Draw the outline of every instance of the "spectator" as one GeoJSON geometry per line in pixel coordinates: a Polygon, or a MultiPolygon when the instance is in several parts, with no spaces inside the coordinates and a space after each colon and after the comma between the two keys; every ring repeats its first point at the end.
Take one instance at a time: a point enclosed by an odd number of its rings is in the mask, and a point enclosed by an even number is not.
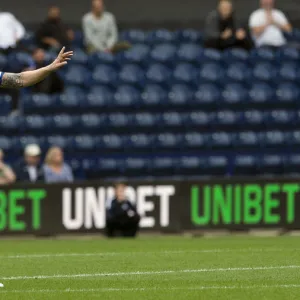
{"type": "MultiPolygon", "coordinates": [[[[35,93],[53,94],[58,93],[62,93],[64,90],[64,82],[62,81],[57,73],[53,72],[46,79],[32,87],[32,92],[35,93]]],[[[33,60],[35,65],[35,69],[45,67],[48,63],[46,60],[45,56],[45,52],[42,48],[38,48],[34,50],[33,55],[33,60]]]]}
{"type": "Polygon", "coordinates": [[[0,12],[0,29],[1,27],[0,36],[0,49],[4,49],[4,50],[8,51],[11,49],[16,47],[18,43],[25,35],[25,29],[23,25],[15,18],[15,16],[10,13],[6,12],[0,12]]]}
{"type": "Polygon", "coordinates": [[[233,5],[231,0],[220,0],[217,10],[212,11],[208,16],[206,20],[205,31],[205,46],[211,48],[216,48],[222,50],[232,47],[239,47],[244,48],[248,50],[252,47],[252,42],[247,33],[246,30],[241,27],[237,27],[235,18],[233,10],[233,5]]]}
{"type": "Polygon", "coordinates": [[[118,31],[116,21],[114,16],[110,13],[104,10],[104,5],[103,0],[92,0],[92,11],[86,14],[83,18],[83,29],[86,45],[89,52],[102,51],[111,51],[116,44],[118,40],[118,31]]]}
{"type": "Polygon", "coordinates": [[[3,162],[4,157],[4,153],[3,150],[0,149],[0,185],[6,185],[14,183],[16,179],[16,177],[14,173],[10,167],[3,162]]]}
{"type": "Polygon", "coordinates": [[[44,170],[45,181],[48,183],[63,182],[73,182],[73,174],[72,169],[68,165],[64,163],[64,158],[62,149],[58,147],[53,147],[48,150],[45,161],[44,170]]]}
{"type": "Polygon", "coordinates": [[[249,24],[253,38],[257,47],[264,46],[271,46],[278,47],[282,46],[286,44],[286,40],[284,36],[284,32],[292,32],[292,27],[283,12],[274,8],[274,0],[261,0],[261,8],[253,12],[250,17],[249,24]]]}
{"type": "Polygon", "coordinates": [[[24,153],[24,159],[15,167],[15,171],[17,179],[17,181],[27,182],[31,182],[44,181],[44,178],[42,169],[40,164],[41,160],[41,150],[39,146],[35,144],[31,144],[31,145],[26,146],[24,153]]]}
{"type": "Polygon", "coordinates": [[[115,199],[112,200],[110,207],[107,212],[106,231],[108,237],[115,237],[118,231],[124,237],[135,237],[139,228],[139,224],[140,218],[139,214],[137,212],[136,208],[126,197],[125,193],[126,185],[123,183],[118,183],[115,187],[115,199]]]}
{"type": "Polygon", "coordinates": [[[40,47],[46,50],[52,50],[57,51],[63,46],[69,47],[71,43],[74,38],[74,32],[65,25],[61,19],[61,12],[58,6],[53,5],[49,8],[48,12],[48,16],[46,20],[42,23],[36,34],[36,37],[40,47]]]}

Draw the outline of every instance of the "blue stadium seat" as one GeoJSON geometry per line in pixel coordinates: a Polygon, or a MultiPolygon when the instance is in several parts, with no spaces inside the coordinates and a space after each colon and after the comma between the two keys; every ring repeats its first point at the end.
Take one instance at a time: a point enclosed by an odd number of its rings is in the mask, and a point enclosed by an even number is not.
{"type": "Polygon", "coordinates": [[[203,149],[207,147],[207,135],[196,132],[190,132],[183,135],[183,146],[188,149],[203,149]]]}
{"type": "Polygon", "coordinates": [[[197,156],[183,156],[179,158],[179,161],[178,166],[180,174],[189,175],[203,175],[203,169],[206,164],[206,163],[205,159],[202,158],[197,156]]]}
{"type": "Polygon", "coordinates": [[[74,137],[74,150],[77,151],[91,151],[95,150],[95,139],[93,136],[85,135],[79,135],[74,137]]]}
{"type": "Polygon", "coordinates": [[[24,119],[23,127],[22,129],[26,132],[33,133],[37,133],[44,134],[48,132],[51,132],[51,128],[49,122],[49,118],[43,116],[35,115],[29,115],[31,116],[26,116],[24,119]]]}
{"type": "Polygon", "coordinates": [[[87,85],[89,82],[89,77],[90,75],[89,70],[82,66],[73,65],[68,68],[66,73],[64,77],[66,84],[71,85],[79,86],[83,87],[87,85]]]}
{"type": "Polygon", "coordinates": [[[268,84],[264,83],[254,83],[250,88],[249,92],[249,96],[250,102],[258,104],[265,104],[270,102],[270,103],[274,102],[274,91],[268,84]]]}
{"type": "Polygon", "coordinates": [[[203,50],[199,45],[192,43],[188,43],[190,44],[182,44],[179,48],[177,52],[177,57],[178,61],[183,62],[194,63],[200,63],[203,50]]]}
{"type": "Polygon", "coordinates": [[[285,62],[292,62],[297,64],[299,62],[300,58],[300,54],[299,50],[295,47],[284,47],[280,49],[279,48],[278,53],[280,61],[285,62]]]}
{"type": "Polygon", "coordinates": [[[207,165],[206,163],[207,170],[206,168],[207,175],[226,175],[228,171],[228,167],[229,163],[228,158],[225,156],[220,156],[222,155],[218,156],[209,156],[207,159],[207,165]]]}
{"type": "Polygon", "coordinates": [[[275,66],[271,63],[263,62],[256,64],[253,67],[253,72],[252,77],[253,75],[253,80],[259,82],[266,82],[271,84],[275,82],[277,79],[277,70],[275,66]]]}
{"type": "Polygon", "coordinates": [[[182,63],[176,66],[173,73],[173,81],[176,83],[180,83],[196,86],[198,80],[197,75],[197,68],[195,68],[192,64],[182,63]]]}
{"type": "Polygon", "coordinates": [[[128,144],[127,142],[128,148],[129,148],[137,150],[151,150],[153,146],[153,136],[148,134],[133,134],[128,137],[128,144]]]}
{"type": "Polygon", "coordinates": [[[150,50],[149,46],[142,44],[137,44],[139,45],[135,45],[130,49],[119,55],[119,61],[124,63],[135,63],[141,65],[147,65],[149,56],[150,50]]]}
{"type": "Polygon", "coordinates": [[[85,95],[86,91],[84,88],[78,86],[70,85],[66,85],[64,89],[64,93],[62,94],[68,95],[79,96],[81,97],[85,95]]]}
{"type": "Polygon", "coordinates": [[[168,103],[173,106],[186,106],[190,105],[193,95],[193,94],[190,87],[186,85],[182,84],[176,84],[172,86],[171,86],[168,97],[168,103]]]}
{"type": "Polygon", "coordinates": [[[232,135],[226,132],[215,132],[209,135],[209,143],[211,147],[216,148],[224,148],[233,147],[232,143],[233,141],[232,135]]]}
{"type": "Polygon", "coordinates": [[[160,149],[174,149],[179,150],[182,145],[182,137],[179,135],[171,133],[161,133],[156,136],[154,142],[156,147],[160,149]]]}
{"type": "Polygon", "coordinates": [[[238,155],[234,157],[233,168],[233,174],[236,175],[246,175],[244,176],[254,175],[258,173],[258,168],[259,164],[258,157],[254,155],[248,155],[244,154],[246,155],[238,155]]]}
{"type": "Polygon", "coordinates": [[[273,130],[271,131],[263,132],[259,134],[260,141],[261,145],[267,148],[270,147],[280,147],[285,146],[286,140],[286,138],[283,132],[275,130],[273,130]]]}
{"type": "Polygon", "coordinates": [[[294,82],[299,81],[300,78],[299,67],[295,62],[290,62],[286,63],[282,63],[280,66],[278,74],[279,74],[279,78],[280,82],[294,82]]]}
{"type": "Polygon", "coordinates": [[[94,70],[98,65],[102,66],[103,65],[107,65],[114,66],[115,62],[115,57],[113,54],[106,52],[101,52],[96,52],[88,56],[88,65],[90,69],[94,70]]]}
{"type": "Polygon", "coordinates": [[[46,94],[35,94],[31,95],[23,96],[21,99],[22,106],[23,110],[25,113],[29,113],[42,112],[42,113],[54,111],[57,106],[57,100],[56,98],[46,94]]]}
{"type": "Polygon", "coordinates": [[[230,48],[232,49],[228,49],[223,52],[223,60],[227,65],[231,65],[233,63],[242,63],[247,64],[248,62],[249,56],[249,52],[243,49],[239,48],[230,48]]]}
{"type": "Polygon", "coordinates": [[[156,115],[146,112],[140,112],[142,113],[138,113],[134,114],[134,126],[137,128],[145,128],[148,130],[150,129],[148,128],[153,128],[157,127],[158,123],[158,120],[156,115]]]}
{"type": "Polygon", "coordinates": [[[259,148],[259,139],[258,135],[254,132],[250,131],[245,131],[237,133],[236,138],[234,143],[235,145],[236,146],[240,148],[259,148]]]}
{"type": "Polygon", "coordinates": [[[5,54],[0,54],[0,69],[2,70],[6,70],[7,68],[8,61],[7,56],[3,55],[5,54]]]}
{"type": "Polygon", "coordinates": [[[78,121],[76,117],[73,117],[69,115],[63,114],[59,114],[61,115],[55,115],[52,120],[52,130],[56,130],[54,131],[58,133],[65,132],[67,133],[72,132],[76,132],[77,130],[77,126],[76,126],[78,121]]]}
{"type": "Polygon", "coordinates": [[[263,155],[260,161],[260,168],[262,173],[271,174],[282,174],[284,170],[284,161],[283,156],[275,154],[265,154],[267,155],[263,155]]]}
{"type": "Polygon", "coordinates": [[[251,62],[255,64],[261,62],[267,62],[272,63],[270,64],[276,63],[277,58],[276,51],[270,48],[264,47],[260,47],[262,48],[256,48],[251,51],[250,58],[251,62]]]}
{"type": "Polygon", "coordinates": [[[1,102],[0,116],[4,116],[10,113],[11,111],[11,103],[12,97],[9,95],[0,95],[0,104],[1,102]]]}
{"type": "Polygon", "coordinates": [[[247,103],[248,97],[248,92],[243,85],[242,85],[238,83],[231,83],[225,85],[222,91],[222,100],[223,104],[227,107],[233,105],[240,105],[246,103],[247,103]]]}
{"type": "Polygon", "coordinates": [[[226,71],[226,78],[227,82],[232,83],[236,82],[238,83],[242,83],[244,84],[249,82],[250,76],[250,70],[248,66],[244,63],[238,62],[237,63],[233,63],[229,65],[226,71]]]}
{"type": "Polygon", "coordinates": [[[175,33],[170,31],[166,29],[157,29],[159,30],[155,30],[148,33],[146,40],[147,43],[152,44],[173,43],[176,41],[176,37],[175,33]]]}
{"type": "Polygon", "coordinates": [[[4,136],[0,136],[0,149],[1,149],[5,152],[9,152],[13,150],[13,144],[12,139],[4,136]]]}
{"type": "Polygon", "coordinates": [[[86,108],[103,108],[108,107],[113,103],[114,95],[112,91],[108,87],[104,86],[95,86],[91,88],[90,92],[87,97],[86,101],[87,102],[83,104],[86,108]]]}
{"type": "Polygon", "coordinates": [[[23,152],[26,146],[30,144],[36,144],[40,146],[43,151],[47,150],[45,148],[46,142],[44,137],[31,136],[31,135],[29,136],[22,136],[17,138],[17,144],[15,144],[16,149],[23,152]]]}
{"type": "Polygon", "coordinates": [[[183,117],[180,113],[176,112],[166,112],[162,114],[162,124],[163,128],[171,127],[174,128],[178,127],[182,128],[183,124],[184,126],[184,121],[183,117]]]}
{"type": "Polygon", "coordinates": [[[289,144],[293,146],[294,147],[299,147],[300,145],[300,131],[298,130],[297,130],[290,132],[286,133],[286,138],[289,144]]]}
{"type": "Polygon", "coordinates": [[[207,64],[203,64],[201,68],[199,73],[200,77],[200,82],[202,83],[211,82],[215,83],[219,83],[223,82],[224,78],[224,71],[220,64],[212,63],[205,63],[207,64]]]}
{"type": "Polygon", "coordinates": [[[23,124],[24,120],[22,116],[16,115],[9,115],[5,117],[0,117],[0,132],[4,133],[6,135],[9,133],[13,133],[13,132],[17,133],[18,132],[23,128],[23,124]]]}
{"type": "Polygon", "coordinates": [[[239,126],[242,119],[242,117],[241,113],[225,110],[221,111],[219,111],[217,112],[213,122],[217,125],[220,126],[226,126],[230,125],[230,126],[234,125],[239,126]]]}
{"type": "Polygon", "coordinates": [[[99,147],[103,148],[103,149],[108,151],[110,150],[114,150],[123,151],[124,147],[124,141],[122,137],[118,135],[114,134],[106,134],[108,135],[100,136],[98,140],[99,147]]]}
{"type": "Polygon", "coordinates": [[[165,90],[161,86],[154,84],[150,84],[146,85],[143,92],[142,93],[142,105],[144,105],[148,107],[160,107],[166,105],[167,96],[168,96],[165,90]]]}
{"type": "Polygon", "coordinates": [[[264,125],[265,120],[264,118],[264,114],[262,111],[258,110],[248,110],[244,112],[244,121],[246,125],[251,125],[253,128],[253,126],[262,125],[260,126],[264,125]]]}
{"type": "Polygon", "coordinates": [[[149,67],[146,73],[146,77],[149,83],[151,83],[160,84],[165,86],[168,85],[169,82],[171,78],[171,73],[170,69],[165,66],[164,65],[155,63],[149,67]]]}
{"type": "Polygon", "coordinates": [[[114,104],[118,107],[127,107],[134,108],[140,101],[141,96],[139,91],[135,88],[131,86],[127,85],[122,85],[117,88],[114,99],[114,104]]]}
{"type": "Polygon", "coordinates": [[[72,141],[71,141],[70,137],[66,137],[58,135],[53,135],[55,136],[48,136],[47,138],[47,142],[49,146],[49,147],[54,146],[60,147],[61,148],[65,150],[67,150],[73,147],[72,141]]]}
{"type": "Polygon", "coordinates": [[[75,49],[74,50],[74,54],[71,61],[68,63],[71,65],[78,65],[87,66],[88,64],[88,56],[84,50],[77,48],[75,49]]]}
{"type": "Polygon", "coordinates": [[[299,172],[300,164],[300,154],[296,153],[291,153],[293,154],[288,155],[286,160],[285,163],[285,168],[284,166],[285,172],[299,172]]]}
{"type": "Polygon", "coordinates": [[[170,174],[174,174],[174,172],[178,163],[176,159],[171,157],[166,156],[164,157],[156,157],[152,160],[150,164],[151,170],[154,175],[161,176],[166,176],[164,175],[170,176],[170,174]]]}
{"type": "Polygon", "coordinates": [[[81,112],[82,106],[85,101],[85,97],[83,95],[67,94],[62,94],[58,96],[58,106],[60,111],[63,112],[73,112],[71,113],[77,112],[81,112]]]}
{"type": "Polygon", "coordinates": [[[203,36],[202,36],[201,32],[198,31],[194,29],[183,29],[178,32],[178,39],[183,43],[189,43],[202,44],[203,40],[203,36]]]}
{"type": "Polygon", "coordinates": [[[269,112],[268,112],[266,116],[267,124],[272,126],[277,125],[292,125],[294,122],[296,117],[293,111],[281,110],[273,110],[269,112]]]}
{"type": "Polygon", "coordinates": [[[221,63],[222,57],[222,56],[221,52],[215,49],[204,49],[203,53],[202,54],[201,61],[205,63],[221,63]]]}
{"type": "Polygon", "coordinates": [[[8,71],[17,73],[22,71],[26,68],[35,66],[35,64],[32,57],[29,53],[23,52],[14,52],[8,56],[8,62],[7,60],[8,66],[7,64],[8,70],[8,71]]]}
{"type": "Polygon", "coordinates": [[[103,114],[101,115],[99,115],[92,113],[88,114],[84,114],[80,116],[80,128],[82,128],[82,131],[89,133],[98,133],[106,129],[107,125],[107,116],[103,114]]]}
{"type": "Polygon", "coordinates": [[[212,121],[214,117],[215,116],[211,113],[209,113],[202,111],[194,111],[189,113],[188,112],[186,122],[188,126],[192,128],[195,127],[208,127],[212,125],[212,121]]]}
{"type": "Polygon", "coordinates": [[[102,176],[112,175],[115,176],[120,173],[123,169],[124,164],[124,160],[117,158],[113,158],[103,157],[98,160],[96,166],[92,161],[92,165],[95,165],[96,170],[97,168],[97,173],[102,176]]]}
{"type": "Polygon", "coordinates": [[[114,87],[117,83],[118,78],[118,74],[116,70],[112,66],[106,65],[102,64],[104,65],[98,65],[95,69],[92,75],[92,78],[94,85],[105,85],[112,86],[114,87]]]}
{"type": "Polygon", "coordinates": [[[84,39],[83,32],[79,30],[78,30],[74,32],[74,40],[72,41],[72,45],[76,50],[76,48],[83,49],[84,47],[84,39]]]}
{"type": "Polygon", "coordinates": [[[130,126],[132,123],[132,116],[125,113],[112,113],[107,116],[107,125],[114,128],[116,131],[116,129],[123,130],[130,126]]]}
{"type": "Polygon", "coordinates": [[[145,43],[147,37],[145,32],[141,30],[133,29],[125,31],[124,30],[121,34],[121,38],[122,40],[127,41],[133,44],[145,43]]]}
{"type": "Polygon", "coordinates": [[[119,80],[121,84],[128,84],[133,85],[137,87],[143,86],[145,79],[144,71],[137,65],[131,64],[127,64],[122,67],[119,73],[119,80]]]}
{"type": "Polygon", "coordinates": [[[198,106],[214,106],[218,104],[221,98],[221,94],[220,90],[217,85],[211,84],[200,84],[194,95],[193,102],[192,104],[198,106]]]}
{"type": "Polygon", "coordinates": [[[150,54],[150,58],[155,62],[166,64],[170,66],[174,63],[176,56],[176,46],[175,46],[171,44],[160,44],[156,46],[155,46],[151,52],[150,54]]]}
{"type": "Polygon", "coordinates": [[[140,176],[142,172],[142,174],[148,173],[149,165],[149,160],[145,158],[131,157],[129,157],[125,159],[124,164],[125,174],[131,174],[140,176]]]}
{"type": "Polygon", "coordinates": [[[286,104],[292,103],[296,103],[298,104],[300,97],[300,91],[298,87],[298,85],[291,83],[282,83],[277,86],[276,93],[276,97],[278,102],[286,104]]]}

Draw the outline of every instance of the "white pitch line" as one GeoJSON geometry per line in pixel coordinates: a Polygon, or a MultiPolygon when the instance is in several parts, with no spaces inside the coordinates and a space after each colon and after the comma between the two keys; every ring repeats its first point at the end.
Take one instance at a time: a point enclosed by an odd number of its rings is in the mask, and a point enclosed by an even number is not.
{"type": "Polygon", "coordinates": [[[265,289],[282,288],[287,289],[296,288],[300,288],[300,284],[284,284],[280,285],[264,285],[242,286],[206,286],[184,287],[158,288],[105,288],[83,289],[76,289],[54,290],[49,289],[39,290],[0,290],[0,294],[11,293],[82,293],[103,292],[123,292],[158,291],[186,290],[194,291],[199,290],[224,290],[229,289],[227,290],[242,289],[265,289]]]}
{"type": "Polygon", "coordinates": [[[49,279],[79,278],[106,277],[134,276],[153,275],[180,274],[193,273],[218,272],[237,271],[235,272],[244,271],[256,271],[265,270],[288,269],[300,269],[300,265],[290,265],[288,266],[272,266],[268,267],[264,266],[254,267],[247,267],[225,268],[210,268],[198,269],[176,270],[149,271],[124,272],[106,273],[67,274],[47,275],[25,276],[20,276],[4,277],[0,278],[1,282],[2,281],[24,280],[49,279]]]}
{"type": "Polygon", "coordinates": [[[274,248],[250,248],[248,249],[214,249],[192,250],[185,250],[163,251],[148,251],[144,252],[140,251],[132,252],[106,252],[84,253],[56,253],[34,254],[26,254],[4,255],[0,255],[0,259],[10,259],[45,258],[50,258],[71,257],[81,257],[114,256],[137,255],[141,254],[142,255],[153,254],[158,255],[160,254],[165,255],[172,254],[195,253],[214,253],[247,252],[272,252],[295,251],[300,251],[300,248],[290,248],[286,249],[274,248]]]}

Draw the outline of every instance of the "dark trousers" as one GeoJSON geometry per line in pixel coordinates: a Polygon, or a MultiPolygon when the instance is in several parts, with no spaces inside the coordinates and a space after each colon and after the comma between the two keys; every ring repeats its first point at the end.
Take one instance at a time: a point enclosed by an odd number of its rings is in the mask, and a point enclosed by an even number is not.
{"type": "Polygon", "coordinates": [[[119,236],[126,237],[135,237],[139,229],[139,224],[140,218],[137,214],[137,216],[131,218],[127,217],[117,218],[111,218],[107,220],[106,225],[106,233],[107,237],[115,237],[119,236]]]}
{"type": "Polygon", "coordinates": [[[226,49],[235,47],[240,48],[242,48],[246,50],[250,50],[253,46],[253,45],[252,41],[248,38],[246,37],[245,39],[241,40],[236,39],[231,37],[232,38],[226,39],[219,39],[221,38],[215,39],[209,39],[205,41],[205,47],[209,48],[213,48],[221,50],[225,50],[226,49]]]}

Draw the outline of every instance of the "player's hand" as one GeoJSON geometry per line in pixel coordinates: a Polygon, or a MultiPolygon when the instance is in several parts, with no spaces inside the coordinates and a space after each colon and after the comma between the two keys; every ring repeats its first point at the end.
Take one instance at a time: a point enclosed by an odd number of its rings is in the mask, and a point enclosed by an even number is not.
{"type": "Polygon", "coordinates": [[[61,68],[66,65],[73,55],[73,51],[65,52],[65,48],[64,46],[60,52],[57,57],[51,65],[49,66],[51,71],[55,71],[61,68]]]}

